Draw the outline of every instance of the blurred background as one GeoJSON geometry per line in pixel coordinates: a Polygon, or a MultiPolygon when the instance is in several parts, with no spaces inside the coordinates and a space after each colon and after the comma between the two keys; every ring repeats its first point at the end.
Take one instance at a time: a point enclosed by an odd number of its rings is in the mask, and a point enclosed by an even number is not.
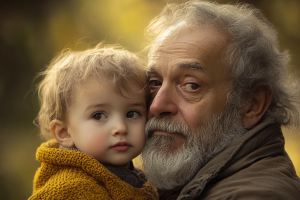
{"type": "MultiPolygon", "coordinates": [[[[65,48],[79,49],[83,47],[83,42],[93,45],[104,40],[110,43],[118,43],[135,52],[140,51],[147,44],[144,35],[144,30],[152,18],[159,14],[167,3],[179,3],[183,0],[90,0],[82,1],[62,0],[58,1],[52,0],[9,0],[11,1],[0,1],[0,128],[0,199],[26,199],[31,195],[33,176],[39,164],[35,159],[35,152],[42,140],[39,136],[39,131],[32,123],[38,111],[38,105],[37,96],[34,92],[34,86],[38,81],[33,82],[34,77],[44,68],[55,55],[65,48]]],[[[292,57],[291,74],[300,74],[300,0],[245,0],[240,2],[244,2],[252,4],[259,8],[277,28],[282,49],[289,49],[292,57]]],[[[295,165],[299,177],[300,174],[300,134],[284,129],[284,133],[286,137],[286,149],[295,165]]],[[[219,3],[236,3],[236,0],[218,0],[219,3]]]]}

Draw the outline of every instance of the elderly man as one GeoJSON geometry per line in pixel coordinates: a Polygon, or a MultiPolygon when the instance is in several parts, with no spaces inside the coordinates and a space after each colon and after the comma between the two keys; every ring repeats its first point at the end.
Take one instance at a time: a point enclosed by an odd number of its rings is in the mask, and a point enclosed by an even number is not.
{"type": "Polygon", "coordinates": [[[161,14],[152,21],[148,29],[148,33],[153,39],[149,51],[149,64],[148,68],[151,97],[152,102],[149,111],[149,121],[146,127],[147,142],[142,155],[144,169],[150,181],[158,187],[161,199],[272,199],[300,200],[300,181],[296,174],[293,164],[284,149],[284,138],[281,131],[281,125],[299,128],[299,114],[296,108],[299,102],[291,85],[286,85],[286,75],[289,59],[288,52],[279,52],[275,30],[259,11],[248,6],[236,5],[225,5],[204,1],[191,1],[180,5],[168,4],[161,14]]]}

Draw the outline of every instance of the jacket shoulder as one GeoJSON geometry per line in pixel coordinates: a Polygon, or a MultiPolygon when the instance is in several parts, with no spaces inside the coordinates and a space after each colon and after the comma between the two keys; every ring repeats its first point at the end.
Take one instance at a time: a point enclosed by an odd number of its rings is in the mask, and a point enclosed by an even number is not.
{"type": "Polygon", "coordinates": [[[300,180],[297,176],[293,167],[289,160],[288,156],[280,155],[282,156],[270,157],[264,158],[254,163],[246,168],[241,170],[222,180],[213,181],[212,183],[208,185],[203,194],[203,197],[201,194],[201,199],[254,199],[260,200],[271,199],[269,200],[278,199],[282,199],[296,200],[300,199],[300,180]]]}

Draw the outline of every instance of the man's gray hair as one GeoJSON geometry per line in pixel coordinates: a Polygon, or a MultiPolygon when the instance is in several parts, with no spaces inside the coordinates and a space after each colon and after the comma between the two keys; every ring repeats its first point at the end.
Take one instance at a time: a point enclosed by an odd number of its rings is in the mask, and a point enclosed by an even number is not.
{"type": "Polygon", "coordinates": [[[298,106],[300,103],[297,97],[297,89],[293,88],[288,82],[289,78],[287,72],[290,60],[288,51],[280,52],[277,37],[277,33],[272,26],[260,11],[248,5],[243,4],[235,5],[223,4],[207,1],[192,0],[184,4],[170,4],[166,6],[160,15],[153,19],[148,27],[146,34],[149,38],[153,40],[150,46],[150,53],[154,50],[159,37],[167,31],[172,30],[172,27],[187,28],[204,28],[213,26],[217,28],[229,37],[230,43],[222,59],[226,66],[230,66],[232,73],[232,86],[228,96],[228,103],[232,105],[238,105],[241,107],[247,96],[254,87],[260,86],[264,87],[266,86],[271,88],[273,92],[273,100],[269,108],[264,117],[272,118],[278,123],[284,125],[299,126],[299,115],[298,106]],[[177,26],[180,24],[185,24],[185,26],[177,26]]]}

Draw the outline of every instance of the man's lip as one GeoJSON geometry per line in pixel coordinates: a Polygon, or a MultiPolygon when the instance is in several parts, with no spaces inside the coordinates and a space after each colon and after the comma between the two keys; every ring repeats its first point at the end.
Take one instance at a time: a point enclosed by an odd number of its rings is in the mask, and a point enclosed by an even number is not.
{"type": "Polygon", "coordinates": [[[165,136],[169,136],[174,134],[168,132],[162,131],[156,130],[158,131],[153,131],[152,136],[158,135],[165,136]]]}

